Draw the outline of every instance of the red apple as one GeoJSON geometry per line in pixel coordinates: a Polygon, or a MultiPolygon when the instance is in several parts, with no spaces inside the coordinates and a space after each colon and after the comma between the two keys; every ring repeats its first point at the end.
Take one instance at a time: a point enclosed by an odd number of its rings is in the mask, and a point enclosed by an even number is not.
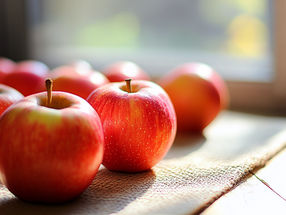
{"type": "Polygon", "coordinates": [[[31,61],[23,61],[18,63],[13,70],[13,71],[7,74],[3,77],[2,83],[3,83],[14,88],[20,92],[25,96],[27,96],[35,93],[40,92],[45,90],[44,81],[46,76],[48,72],[48,67],[44,64],[42,62],[29,60],[31,61]]]}
{"type": "Polygon", "coordinates": [[[4,185],[15,195],[19,198],[28,201],[49,203],[62,202],[67,201],[77,196],[84,191],[94,178],[102,161],[104,140],[102,126],[99,117],[92,107],[83,99],[75,95],[63,92],[53,92],[52,101],[47,97],[47,93],[43,92],[26,97],[8,108],[4,113],[0,119],[0,178],[4,185]]]}
{"type": "Polygon", "coordinates": [[[23,95],[16,90],[10,87],[0,84],[0,115],[11,105],[16,102],[23,98],[23,95]]]}
{"type": "Polygon", "coordinates": [[[110,82],[119,82],[123,81],[127,79],[138,80],[150,80],[149,76],[137,65],[135,63],[126,61],[127,62],[118,62],[111,65],[104,69],[103,72],[110,82]]]}
{"type": "Polygon", "coordinates": [[[227,89],[224,82],[216,72],[210,66],[200,63],[185,63],[187,64],[180,65],[160,80],[159,83],[166,91],[172,100],[177,115],[178,131],[191,132],[202,132],[205,127],[213,120],[222,109],[226,107],[228,100],[228,96],[227,89]]]}
{"type": "Polygon", "coordinates": [[[102,74],[96,71],[90,70],[88,70],[85,68],[80,67],[76,66],[64,66],[57,68],[50,73],[49,77],[53,79],[54,83],[54,89],[58,91],[63,91],[67,92],[72,93],[86,99],[91,92],[97,88],[108,83],[109,83],[108,79],[102,74]]]}
{"type": "Polygon", "coordinates": [[[11,72],[14,68],[16,64],[11,60],[6,58],[0,57],[0,82],[1,82],[3,78],[6,74],[11,72]]]}
{"type": "Polygon", "coordinates": [[[103,161],[103,165],[110,170],[130,172],[136,172],[148,170],[160,161],[168,151],[172,144],[176,133],[176,115],[172,104],[168,96],[161,87],[154,83],[147,81],[138,80],[132,82],[132,90],[130,90],[130,81],[126,86],[124,82],[115,83],[111,83],[101,87],[96,90],[89,96],[87,100],[95,109],[99,115],[102,121],[105,138],[105,148],[103,161]]]}

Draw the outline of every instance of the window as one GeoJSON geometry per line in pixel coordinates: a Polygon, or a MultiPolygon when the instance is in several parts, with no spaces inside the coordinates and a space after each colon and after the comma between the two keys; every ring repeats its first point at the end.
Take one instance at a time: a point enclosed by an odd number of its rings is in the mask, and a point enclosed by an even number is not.
{"type": "MultiPolygon", "coordinates": [[[[31,32],[33,56],[41,56],[42,58],[55,57],[55,53],[66,58],[78,58],[82,57],[90,59],[97,67],[121,59],[132,59],[154,75],[161,75],[181,63],[192,61],[199,61],[207,63],[216,68],[225,78],[238,80],[257,80],[266,81],[272,77],[272,55],[270,23],[271,11],[268,0],[258,0],[246,1],[236,0],[232,1],[222,0],[217,1],[207,0],[182,0],[178,1],[166,0],[158,0],[152,4],[140,1],[124,0],[82,0],[80,6],[77,1],[63,0],[44,1],[38,6],[43,13],[35,13],[41,21],[32,25],[31,32]]],[[[51,59],[52,63],[57,59],[51,59]]]]}
{"type": "MultiPolygon", "coordinates": [[[[29,21],[28,40],[30,57],[42,60],[52,67],[80,58],[91,62],[96,68],[100,69],[110,63],[120,60],[130,60],[137,63],[153,76],[158,76],[162,75],[181,63],[192,61],[198,61],[206,63],[214,67],[227,81],[232,99],[231,107],[240,109],[270,111],[280,111],[286,107],[286,82],[286,75],[282,72],[286,67],[284,58],[286,33],[283,24],[284,17],[283,12],[286,7],[285,1],[259,0],[220,0],[216,1],[208,0],[181,0],[177,1],[167,0],[159,0],[150,2],[126,0],[83,0],[79,2],[72,0],[52,0],[46,1],[26,0],[26,7],[29,21]]],[[[13,1],[3,0],[11,6],[19,3],[13,1]]]]}

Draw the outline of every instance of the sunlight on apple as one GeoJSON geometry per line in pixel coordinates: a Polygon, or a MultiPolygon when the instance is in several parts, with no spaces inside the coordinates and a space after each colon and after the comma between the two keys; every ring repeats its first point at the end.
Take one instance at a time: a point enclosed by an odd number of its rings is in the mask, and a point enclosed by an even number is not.
{"type": "Polygon", "coordinates": [[[125,64],[123,68],[123,74],[128,77],[135,77],[137,76],[139,72],[138,73],[138,68],[134,63],[130,62],[129,62],[125,64]]]}
{"type": "Polygon", "coordinates": [[[89,72],[90,71],[83,68],[76,68],[77,72],[78,73],[80,73],[78,74],[85,76],[83,75],[88,75],[89,72]]]}
{"type": "Polygon", "coordinates": [[[211,70],[213,69],[208,66],[204,64],[199,64],[198,66],[197,64],[197,69],[195,71],[196,74],[202,78],[208,80],[211,76],[213,71],[211,70]]]}
{"type": "Polygon", "coordinates": [[[91,76],[90,77],[90,81],[95,84],[102,83],[106,82],[106,80],[104,76],[100,73],[96,72],[93,72],[91,76]]]}
{"type": "Polygon", "coordinates": [[[72,64],[71,65],[75,67],[78,74],[79,73],[81,75],[88,75],[92,69],[91,65],[87,62],[82,60],[75,62],[72,64]]]}

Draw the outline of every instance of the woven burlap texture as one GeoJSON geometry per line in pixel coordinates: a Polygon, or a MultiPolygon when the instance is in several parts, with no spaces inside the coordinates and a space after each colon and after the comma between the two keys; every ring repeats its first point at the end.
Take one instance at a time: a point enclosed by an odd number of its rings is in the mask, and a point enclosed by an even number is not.
{"type": "Polygon", "coordinates": [[[285,147],[286,134],[284,130],[286,123],[284,119],[225,112],[207,129],[204,136],[178,136],[171,150],[165,158],[150,171],[136,174],[131,174],[111,172],[102,167],[91,186],[78,198],[71,202],[61,205],[38,205],[23,202],[17,199],[6,189],[0,185],[0,214],[89,214],[192,214],[200,212],[223,194],[237,185],[245,178],[249,176],[249,172],[263,167],[267,161],[285,147]]]}

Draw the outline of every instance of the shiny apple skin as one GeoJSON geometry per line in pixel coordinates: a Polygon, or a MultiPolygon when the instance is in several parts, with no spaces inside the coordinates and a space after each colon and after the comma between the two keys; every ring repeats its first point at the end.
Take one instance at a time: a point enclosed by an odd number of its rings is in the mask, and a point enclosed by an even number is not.
{"type": "Polygon", "coordinates": [[[48,108],[44,106],[46,99],[46,93],[40,93],[26,97],[8,108],[4,113],[0,119],[0,178],[3,184],[15,195],[19,198],[31,202],[54,203],[64,202],[74,198],[84,191],[93,180],[101,163],[103,154],[103,131],[100,119],[92,107],[83,99],[79,97],[68,93],[60,92],[53,92],[53,99],[52,106],[58,108],[48,108]]]}
{"type": "Polygon", "coordinates": [[[84,60],[78,60],[74,61],[69,64],[67,65],[69,65],[83,71],[85,70],[88,71],[92,70],[92,67],[90,63],[84,60]]]}
{"type": "Polygon", "coordinates": [[[68,92],[79,96],[85,99],[88,97],[91,92],[99,87],[109,83],[108,79],[102,74],[99,72],[93,70],[89,70],[85,68],[73,66],[62,66],[52,71],[49,75],[49,76],[54,82],[54,90],[68,92]]]}
{"type": "Polygon", "coordinates": [[[20,92],[25,96],[40,92],[45,91],[45,79],[48,73],[48,67],[43,63],[38,61],[28,60],[26,61],[18,62],[12,72],[6,74],[3,78],[2,83],[6,85],[10,86],[14,88],[20,92]]]}
{"type": "Polygon", "coordinates": [[[178,131],[188,133],[186,132],[202,133],[204,128],[212,122],[221,110],[227,107],[228,101],[228,92],[225,83],[217,73],[209,66],[201,63],[187,63],[177,67],[158,82],[165,90],[170,97],[176,111],[178,127],[178,131]]]}
{"type": "Polygon", "coordinates": [[[10,106],[14,103],[22,99],[23,97],[23,95],[21,93],[14,89],[8,86],[0,84],[0,115],[10,106]]]}
{"type": "Polygon", "coordinates": [[[0,83],[1,83],[4,76],[9,73],[13,70],[16,64],[16,63],[11,60],[7,58],[0,57],[0,83]]]}
{"type": "Polygon", "coordinates": [[[103,165],[110,170],[128,172],[138,172],[150,169],[162,159],[168,151],[172,144],[176,133],[176,117],[173,106],[168,96],[161,87],[154,83],[147,81],[142,81],[138,80],[131,83],[134,93],[129,93],[121,89],[125,87],[125,82],[111,83],[97,89],[89,96],[87,100],[95,109],[99,115],[102,121],[105,139],[103,165]]]}
{"type": "Polygon", "coordinates": [[[145,72],[136,64],[132,62],[126,61],[121,61],[123,62],[119,62],[112,64],[103,70],[103,74],[108,78],[110,82],[119,82],[127,80],[125,79],[140,80],[150,80],[150,79],[149,75],[145,72]]]}

